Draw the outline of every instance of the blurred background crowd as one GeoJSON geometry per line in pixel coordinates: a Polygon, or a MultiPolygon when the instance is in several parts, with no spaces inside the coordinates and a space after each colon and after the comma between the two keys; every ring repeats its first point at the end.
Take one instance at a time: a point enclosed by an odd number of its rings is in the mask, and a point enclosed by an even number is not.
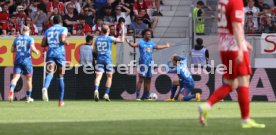
{"type": "Polygon", "coordinates": [[[110,34],[116,37],[124,31],[127,35],[132,36],[141,37],[141,32],[145,29],[151,29],[153,32],[156,27],[158,22],[158,16],[162,16],[160,9],[160,5],[162,4],[162,0],[0,0],[0,35],[10,35],[15,36],[21,34],[24,25],[31,27],[31,35],[42,35],[46,29],[53,25],[52,20],[53,15],[60,14],[63,18],[63,25],[68,28],[69,34],[78,36],[91,35],[96,36],[101,34],[101,28],[103,24],[109,25],[111,30],[110,34]],[[126,27],[123,29],[120,27],[121,23],[125,23],[126,27]]]}

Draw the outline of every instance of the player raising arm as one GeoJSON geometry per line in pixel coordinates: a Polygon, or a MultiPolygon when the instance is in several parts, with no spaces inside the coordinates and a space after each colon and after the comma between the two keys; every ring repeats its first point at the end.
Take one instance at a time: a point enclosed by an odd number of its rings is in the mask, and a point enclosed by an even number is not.
{"type": "Polygon", "coordinates": [[[59,106],[63,106],[64,104],[64,89],[65,91],[64,79],[63,77],[65,72],[64,67],[66,62],[65,55],[65,50],[64,45],[68,45],[68,41],[66,39],[68,31],[67,27],[62,27],[62,20],[61,16],[57,15],[56,14],[53,18],[53,20],[54,26],[53,26],[46,30],[41,45],[44,47],[48,47],[47,55],[46,60],[47,73],[48,73],[44,81],[44,85],[42,91],[42,97],[44,101],[48,101],[48,89],[54,74],[55,70],[55,66],[57,66],[59,89],[60,93],[59,98],[59,106]]]}
{"type": "Polygon", "coordinates": [[[139,43],[136,43],[130,42],[127,38],[126,41],[130,46],[139,48],[140,55],[139,62],[139,79],[136,88],[136,100],[140,100],[140,91],[143,81],[144,83],[144,92],[142,98],[143,99],[149,99],[150,91],[151,80],[152,74],[152,70],[151,72],[152,67],[151,62],[152,64],[152,57],[153,49],[157,49],[158,50],[168,48],[170,47],[170,44],[168,43],[165,45],[156,45],[151,39],[151,30],[149,29],[147,29],[143,31],[142,34],[144,38],[139,41],[139,43]]]}
{"type": "Polygon", "coordinates": [[[245,39],[244,32],[243,28],[244,12],[243,0],[218,0],[218,22],[219,44],[219,48],[222,62],[227,68],[223,76],[225,84],[216,90],[207,101],[207,103],[201,104],[199,107],[200,118],[200,122],[203,126],[207,126],[207,115],[212,106],[229,94],[233,90],[237,88],[238,98],[241,114],[242,124],[241,122],[242,128],[263,128],[266,126],[263,124],[257,124],[254,120],[250,119],[250,105],[249,82],[250,76],[252,72],[250,65],[249,51],[253,50],[251,46],[245,39]],[[230,70],[233,72],[228,72],[230,70]]]}
{"type": "MultiPolygon", "coordinates": [[[[113,71],[112,58],[112,53],[111,55],[112,49],[112,43],[114,42],[116,43],[123,42],[124,37],[124,33],[121,34],[123,35],[119,38],[115,38],[111,36],[108,36],[110,32],[109,26],[107,25],[103,25],[102,30],[102,31],[104,35],[102,36],[98,36],[95,41],[95,48],[94,50],[97,54],[96,74],[95,84],[94,99],[95,101],[99,101],[99,87],[102,76],[105,71],[107,76],[106,87],[105,93],[103,98],[107,101],[110,101],[109,95],[111,86],[112,84],[113,71]]],[[[123,30],[124,26],[125,27],[123,23],[121,26],[123,30]]]]}
{"type": "Polygon", "coordinates": [[[28,103],[30,103],[34,101],[35,100],[31,98],[32,90],[32,79],[33,69],[31,56],[31,52],[32,50],[35,54],[39,54],[39,52],[35,47],[34,39],[33,38],[29,36],[30,30],[30,28],[26,26],[24,26],[23,29],[23,34],[16,38],[13,43],[11,50],[12,52],[16,53],[13,72],[14,72],[13,77],[13,78],[10,85],[9,100],[11,103],[14,99],[14,90],[19,79],[21,74],[25,75],[27,82],[26,101],[28,103]]]}

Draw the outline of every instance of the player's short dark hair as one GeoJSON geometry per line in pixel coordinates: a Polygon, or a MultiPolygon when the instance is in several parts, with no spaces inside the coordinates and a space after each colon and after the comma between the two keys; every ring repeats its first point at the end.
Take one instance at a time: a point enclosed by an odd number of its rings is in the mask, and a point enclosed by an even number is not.
{"type": "Polygon", "coordinates": [[[53,23],[56,24],[60,24],[62,21],[62,17],[59,15],[54,15],[53,19],[53,23]]]}
{"type": "Polygon", "coordinates": [[[94,37],[90,35],[87,35],[86,38],[86,43],[88,43],[93,40],[94,37]]]}
{"type": "Polygon", "coordinates": [[[202,45],[203,43],[203,39],[199,38],[197,38],[196,41],[197,45],[202,45]]]}
{"type": "Polygon", "coordinates": [[[142,36],[144,37],[146,33],[146,32],[150,32],[152,35],[152,30],[150,29],[146,29],[142,31],[142,36]]]}
{"type": "Polygon", "coordinates": [[[204,6],[205,5],[203,1],[199,1],[198,0],[197,5],[204,6]]]}
{"type": "Polygon", "coordinates": [[[180,56],[174,56],[173,59],[173,61],[177,61],[175,62],[181,61],[181,60],[180,56]]]}

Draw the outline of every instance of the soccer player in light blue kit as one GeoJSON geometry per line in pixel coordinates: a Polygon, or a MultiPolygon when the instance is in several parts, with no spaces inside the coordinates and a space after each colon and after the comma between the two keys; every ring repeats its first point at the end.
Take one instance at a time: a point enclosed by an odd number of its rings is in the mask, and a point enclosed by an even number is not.
{"type": "MultiPolygon", "coordinates": [[[[200,99],[200,93],[192,94],[191,93],[191,92],[194,88],[194,81],[192,76],[187,66],[187,61],[186,57],[174,56],[170,59],[172,60],[168,62],[168,66],[172,63],[174,67],[174,68],[168,70],[168,73],[177,73],[177,74],[179,78],[180,91],[180,95],[178,96],[178,100],[183,101],[189,101],[195,98],[198,102],[200,99]]],[[[176,92],[174,91],[172,91],[172,94],[176,92]]]]}
{"type": "Polygon", "coordinates": [[[136,88],[136,100],[140,100],[140,91],[143,81],[144,83],[144,92],[142,98],[143,99],[149,99],[150,101],[150,89],[152,73],[152,68],[153,68],[151,64],[152,62],[152,57],[153,49],[159,49],[157,50],[168,48],[170,47],[170,44],[167,43],[166,45],[156,45],[151,39],[151,30],[149,29],[147,29],[143,31],[142,34],[144,38],[139,41],[139,43],[136,43],[130,42],[127,40],[126,40],[129,45],[133,47],[139,47],[140,56],[139,61],[139,66],[140,70],[139,75],[139,79],[136,88]]]}
{"type": "MultiPolygon", "coordinates": [[[[99,101],[99,92],[98,92],[100,81],[104,72],[106,71],[107,76],[106,87],[105,93],[103,98],[107,101],[110,101],[109,95],[112,82],[113,71],[112,58],[111,50],[112,48],[112,43],[124,42],[123,41],[124,37],[124,33],[123,32],[120,38],[116,38],[109,36],[110,30],[108,25],[103,25],[102,28],[103,36],[98,36],[95,41],[95,48],[94,50],[97,54],[96,74],[95,84],[94,99],[95,101],[99,101]]],[[[121,26],[122,30],[125,27],[123,22],[121,26]]]]}
{"type": "Polygon", "coordinates": [[[59,104],[58,104],[60,107],[64,105],[64,92],[65,88],[64,83],[64,69],[66,60],[65,57],[65,49],[64,45],[68,45],[68,41],[66,39],[68,31],[68,29],[67,28],[62,26],[62,20],[61,16],[57,15],[56,14],[53,18],[53,20],[54,26],[53,26],[46,30],[41,45],[44,47],[48,46],[47,56],[46,59],[47,73],[48,73],[44,81],[44,85],[42,91],[43,95],[42,96],[44,101],[48,101],[48,90],[51,80],[52,80],[55,68],[55,64],[57,66],[59,87],[60,95],[59,100],[59,104]]]}
{"type": "Polygon", "coordinates": [[[31,98],[32,90],[32,79],[33,69],[31,55],[31,51],[35,52],[33,53],[39,54],[38,50],[35,47],[34,39],[33,38],[29,36],[30,30],[30,28],[26,26],[24,26],[23,29],[23,34],[16,38],[15,39],[12,46],[11,51],[16,53],[16,56],[14,64],[14,71],[13,78],[10,85],[9,100],[11,103],[14,99],[14,90],[18,81],[20,77],[20,74],[22,74],[26,76],[27,83],[26,100],[27,103],[31,103],[35,100],[31,98]]]}

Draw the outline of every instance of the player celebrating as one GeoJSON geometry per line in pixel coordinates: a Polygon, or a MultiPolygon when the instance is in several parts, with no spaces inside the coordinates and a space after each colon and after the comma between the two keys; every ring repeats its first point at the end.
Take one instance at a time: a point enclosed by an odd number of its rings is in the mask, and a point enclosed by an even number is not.
{"type": "Polygon", "coordinates": [[[16,53],[16,56],[14,64],[14,71],[13,78],[11,82],[10,87],[9,98],[10,102],[12,102],[14,98],[14,90],[16,86],[18,79],[19,81],[20,75],[21,73],[26,76],[27,83],[26,100],[27,103],[30,103],[34,101],[35,100],[31,98],[32,90],[32,75],[33,71],[31,55],[31,49],[35,54],[39,54],[38,50],[35,47],[34,39],[29,36],[30,32],[30,28],[28,26],[24,26],[23,29],[23,34],[15,39],[12,46],[11,51],[16,53]]]}
{"type": "MultiPolygon", "coordinates": [[[[103,36],[98,36],[95,41],[95,48],[94,50],[97,54],[96,74],[95,84],[94,99],[95,101],[99,101],[99,92],[98,92],[100,81],[105,70],[107,75],[106,88],[105,93],[103,98],[107,101],[110,101],[109,95],[110,91],[110,88],[112,84],[113,71],[112,60],[112,53],[111,55],[112,43],[114,42],[116,43],[123,42],[124,37],[124,33],[121,34],[123,35],[119,38],[116,38],[109,36],[110,30],[108,25],[103,25],[102,28],[103,36]]],[[[124,28],[125,27],[123,23],[120,28],[124,28]]]]}
{"type": "MultiPolygon", "coordinates": [[[[187,66],[187,61],[186,57],[174,56],[171,58],[171,62],[170,60],[167,65],[169,66],[172,61],[173,66],[175,66],[174,68],[169,70],[168,73],[177,73],[177,74],[179,78],[179,83],[178,83],[180,86],[180,93],[178,96],[178,100],[181,101],[189,101],[195,98],[196,98],[197,101],[200,101],[200,93],[192,94],[190,94],[194,87],[194,81],[190,72],[187,66]]],[[[175,91],[174,92],[175,94],[175,91]]]]}
{"type": "Polygon", "coordinates": [[[218,21],[219,43],[219,47],[222,63],[227,67],[228,71],[232,69],[228,68],[233,68],[231,73],[226,72],[224,75],[224,80],[225,84],[223,85],[214,92],[208,100],[207,102],[199,106],[200,122],[203,126],[207,126],[207,116],[208,112],[214,104],[221,100],[233,90],[237,88],[238,98],[241,113],[242,123],[241,122],[242,128],[263,128],[266,126],[263,124],[259,124],[254,121],[250,117],[249,113],[250,109],[249,80],[251,73],[249,54],[248,51],[252,51],[252,47],[245,39],[243,23],[244,17],[244,9],[243,0],[219,0],[218,5],[218,21]]]}
{"type": "Polygon", "coordinates": [[[143,99],[151,99],[149,98],[150,94],[150,89],[152,73],[151,68],[152,70],[152,64],[151,66],[152,61],[152,57],[153,49],[159,49],[157,50],[168,48],[170,47],[170,44],[168,43],[165,45],[156,45],[151,39],[151,30],[149,29],[147,29],[143,31],[142,34],[144,38],[139,41],[139,43],[128,42],[130,41],[128,39],[127,42],[130,46],[135,47],[139,47],[140,56],[139,61],[139,69],[140,67],[139,79],[136,88],[136,100],[140,100],[140,91],[142,83],[144,82],[144,92],[142,98],[143,99]]]}
{"type": "Polygon", "coordinates": [[[44,101],[48,101],[48,90],[51,80],[52,80],[55,68],[55,64],[57,65],[59,88],[60,93],[59,102],[58,106],[63,106],[64,104],[64,80],[63,76],[64,76],[65,56],[65,50],[64,45],[68,45],[68,41],[66,39],[66,35],[67,37],[68,30],[66,27],[62,27],[61,24],[62,24],[62,20],[61,16],[57,15],[56,14],[53,18],[53,20],[54,26],[53,26],[46,30],[41,45],[44,47],[48,46],[48,48],[46,60],[47,64],[45,65],[49,68],[47,68],[47,73],[48,73],[44,81],[44,85],[42,91],[43,95],[42,96],[44,101]]]}

